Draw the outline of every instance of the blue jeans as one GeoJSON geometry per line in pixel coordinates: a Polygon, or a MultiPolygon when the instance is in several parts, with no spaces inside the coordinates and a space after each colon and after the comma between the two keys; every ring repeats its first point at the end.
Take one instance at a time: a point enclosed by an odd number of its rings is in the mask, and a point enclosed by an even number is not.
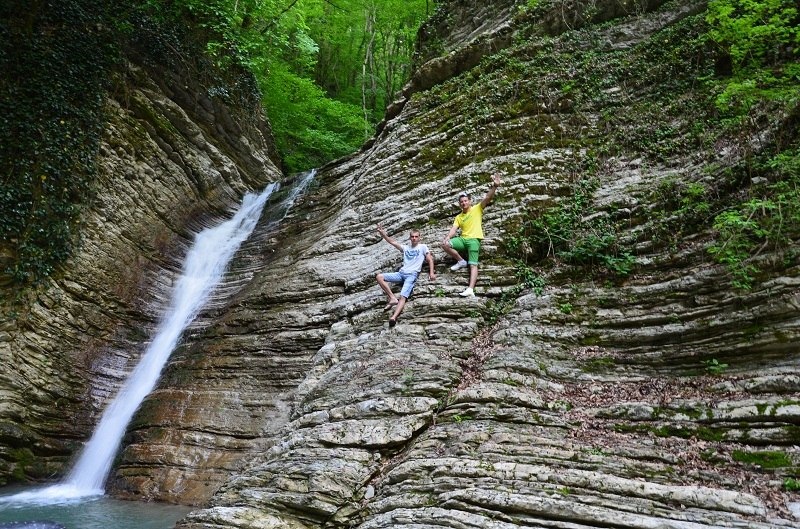
{"type": "Polygon", "coordinates": [[[382,273],[385,281],[393,283],[403,283],[400,295],[408,299],[410,296],[415,284],[418,274],[417,272],[406,273],[396,272],[382,273]]]}

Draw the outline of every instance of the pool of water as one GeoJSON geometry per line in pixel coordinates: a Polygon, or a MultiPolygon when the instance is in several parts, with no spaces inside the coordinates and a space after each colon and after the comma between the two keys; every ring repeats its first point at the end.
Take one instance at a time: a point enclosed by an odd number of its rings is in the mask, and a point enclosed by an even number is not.
{"type": "Polygon", "coordinates": [[[193,508],[159,503],[149,503],[119,500],[104,496],[59,502],[44,503],[4,502],[5,497],[20,493],[22,489],[1,488],[0,493],[0,528],[13,525],[9,522],[21,522],[44,521],[54,522],[68,529],[172,529],[177,521],[184,517],[193,508]]]}

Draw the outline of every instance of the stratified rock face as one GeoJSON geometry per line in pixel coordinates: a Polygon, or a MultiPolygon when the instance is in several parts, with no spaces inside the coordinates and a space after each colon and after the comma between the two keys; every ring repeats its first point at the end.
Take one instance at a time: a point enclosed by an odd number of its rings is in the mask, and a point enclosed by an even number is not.
{"type": "MultiPolygon", "coordinates": [[[[212,307],[174,355],[160,383],[131,424],[111,484],[115,495],[207,505],[178,524],[181,529],[480,527],[776,528],[798,526],[789,511],[798,498],[781,487],[799,461],[800,379],[798,364],[798,260],[763,252],[764,272],[749,292],[732,289],[727,272],[708,259],[709,221],[698,221],[677,240],[671,237],[676,225],[664,203],[681,202],[681,196],[664,197],[689,182],[706,184],[740,162],[742,152],[728,138],[695,138],[690,103],[703,94],[685,81],[707,66],[702,55],[683,56],[678,43],[690,39],[702,23],[703,3],[619,2],[593,2],[501,2],[443,2],[444,17],[428,34],[443,37],[448,57],[429,52],[375,141],[361,152],[322,171],[314,188],[274,233],[260,228],[233,266],[233,279],[250,280],[234,297],[212,307]],[[508,252],[532,211],[589,198],[595,218],[615,225],[614,235],[635,259],[611,262],[634,270],[628,277],[596,276],[589,267],[518,268],[508,252]],[[464,189],[480,200],[497,169],[505,181],[487,211],[477,298],[458,297],[466,282],[466,271],[451,272],[438,245],[457,213],[456,194],[464,189]],[[389,329],[375,273],[397,269],[401,255],[376,234],[376,222],[401,241],[416,227],[437,256],[436,281],[421,277],[397,326],[389,329]]],[[[162,261],[174,263],[188,234],[175,216],[171,182],[150,199],[128,198],[160,212],[152,222],[177,236],[149,239],[129,226],[100,243],[72,281],[86,289],[88,272],[128,275],[100,249],[109,244],[123,256],[142,256],[141,289],[160,277],[155,255],[169,249],[162,261]],[[148,251],[125,253],[126,241],[160,241],[132,245],[148,251]]],[[[58,325],[90,320],[93,336],[116,332],[134,343],[145,338],[168,278],[155,283],[152,300],[136,301],[136,287],[119,291],[103,304],[40,303],[45,307],[92,307],[97,318],[52,314],[58,325]]],[[[110,337],[100,344],[122,343],[116,353],[96,347],[108,375],[97,378],[98,404],[138,350],[110,337]]],[[[61,382],[37,365],[37,387],[63,388],[71,410],[80,409],[81,376],[61,382]]],[[[765,143],[783,123],[777,115],[754,134],[765,143]]],[[[16,412],[54,414],[50,397],[16,412]]],[[[9,336],[39,336],[46,325],[39,323],[9,336]]],[[[76,439],[88,436],[89,417],[71,433],[76,439]]],[[[133,154],[131,139],[112,147],[133,154]]],[[[55,329],[42,342],[53,352],[55,329]]],[[[220,212],[222,200],[200,205],[220,212]]],[[[533,248],[519,254],[537,264],[533,248]]]]}
{"type": "Polygon", "coordinates": [[[116,82],[115,96],[107,100],[108,125],[101,145],[96,196],[82,219],[85,224],[80,250],[50,283],[16,304],[6,296],[0,309],[4,315],[16,312],[17,316],[0,324],[0,432],[0,482],[16,479],[51,479],[61,473],[82,441],[89,437],[100,412],[147,344],[188,245],[198,230],[229,216],[246,191],[259,190],[281,176],[271,159],[270,131],[261,114],[258,92],[245,93],[206,68],[205,86],[162,63],[136,58],[116,82]],[[238,108],[214,93],[212,88],[225,89],[229,99],[239,98],[238,108]]]}
{"type": "MultiPolygon", "coordinates": [[[[712,145],[689,137],[694,116],[681,110],[702,93],[679,81],[694,76],[706,59],[661,53],[692,37],[702,23],[703,4],[637,3],[628,12],[618,2],[597,2],[598,13],[583,17],[571,3],[543,3],[545,11],[491,10],[475,1],[475,12],[495,12],[500,19],[480,24],[506,45],[482,47],[483,59],[459,65],[440,59],[442,85],[416,79],[374,143],[358,154],[322,171],[318,188],[305,198],[267,264],[217,321],[177,354],[165,386],[210,399],[190,409],[194,427],[210,434],[197,441],[251,438],[253,451],[209,503],[178,524],[181,529],[357,527],[363,529],[494,527],[768,528],[795,527],[796,494],[782,488],[800,461],[797,445],[800,397],[797,259],[764,254],[763,273],[750,291],[734,290],[727,271],[709,259],[710,221],[702,221],[676,241],[663,205],[675,183],[712,182],[720,168],[737,166],[740,154],[723,139],[712,145]],[[614,237],[631,252],[629,276],[595,275],[589,266],[518,269],[506,252],[531,211],[588,197],[594,217],[617,226],[614,237]],[[452,272],[438,245],[457,213],[456,192],[466,189],[479,201],[497,169],[505,180],[484,218],[486,234],[476,298],[457,296],[466,284],[466,271],[452,272]],[[389,329],[375,273],[396,269],[401,256],[375,232],[380,222],[400,241],[415,227],[436,254],[438,278],[430,282],[424,271],[397,326],[389,329]],[[222,406],[234,417],[253,419],[248,434],[238,424],[217,428],[222,406]],[[591,175],[592,187],[577,185],[591,175]],[[531,288],[515,289],[523,278],[531,288]]],[[[127,448],[119,474],[135,470],[133,447],[127,448]]],[[[766,140],[782,125],[780,115],[757,133],[766,140]]],[[[167,389],[151,398],[154,411],[175,395],[167,389]]],[[[483,33],[461,46],[494,37],[483,33]]]]}

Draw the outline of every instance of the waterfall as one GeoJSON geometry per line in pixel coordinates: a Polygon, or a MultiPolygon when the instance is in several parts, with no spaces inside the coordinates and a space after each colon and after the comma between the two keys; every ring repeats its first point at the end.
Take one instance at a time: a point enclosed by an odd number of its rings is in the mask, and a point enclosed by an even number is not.
{"type": "MultiPolygon", "coordinates": [[[[185,258],[182,273],[173,290],[168,309],[159,324],[154,337],[139,362],[113,400],[103,413],[98,425],[73,468],[63,482],[40,490],[24,492],[0,499],[1,503],[57,503],[104,495],[104,484],[128,424],[143,400],[154,388],[163,368],[185,329],[195,318],[221,280],[231,258],[256,227],[267,199],[278,188],[278,184],[271,184],[260,195],[248,194],[244,197],[241,207],[231,219],[197,234],[193,245],[185,258]]],[[[312,170],[290,194],[290,198],[281,204],[280,209],[290,208],[298,194],[314,175],[312,170]]]]}
{"type": "Polygon", "coordinates": [[[261,195],[246,194],[241,206],[233,218],[217,226],[198,233],[185,259],[182,273],[173,291],[169,308],[158,327],[155,336],[139,362],[117,395],[104,412],[96,429],[64,483],[68,487],[89,493],[103,494],[104,483],[127,426],[136,410],[144,399],[154,388],[162,370],[184,330],[193,321],[215,287],[220,282],[230,260],[243,241],[247,239],[255,227],[261,214],[264,204],[277,185],[272,183],[261,195]]]}

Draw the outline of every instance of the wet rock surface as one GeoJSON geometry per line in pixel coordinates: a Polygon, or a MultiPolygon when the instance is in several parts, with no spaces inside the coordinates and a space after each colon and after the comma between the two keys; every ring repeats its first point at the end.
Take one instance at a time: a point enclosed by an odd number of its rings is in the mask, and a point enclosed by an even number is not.
{"type": "Polygon", "coordinates": [[[271,159],[270,131],[257,107],[233,109],[206,95],[192,97],[189,103],[185,94],[164,91],[164,83],[197,91],[196,80],[181,78],[180,73],[158,73],[158,66],[129,63],[119,83],[127,83],[124,92],[107,100],[108,123],[101,143],[96,195],[83,217],[84,228],[80,249],[50,282],[16,300],[13,291],[3,292],[1,308],[4,317],[0,327],[0,360],[5,367],[0,374],[0,427],[3,431],[0,452],[0,481],[29,479],[46,480],[59,475],[91,432],[110,396],[114,395],[150,340],[195,232],[229,217],[247,191],[260,190],[270,181],[279,180],[280,173],[271,159]],[[245,153],[228,147],[246,145],[245,153]]]}
{"type": "Polygon", "coordinates": [[[560,265],[536,268],[544,282],[526,281],[506,250],[515,230],[533,211],[571,200],[580,168],[593,160],[591,146],[615,132],[627,138],[641,132],[625,113],[658,88],[635,74],[582,100],[563,76],[534,76],[542,56],[531,50],[546,48],[572,79],[611,77],[619,53],[628,59],[703,8],[701,3],[642,2],[633,10],[616,1],[590,16],[582,3],[562,2],[552,10],[527,12],[478,1],[473,12],[457,12],[460,30],[447,42],[448,50],[477,49],[486,62],[450,63],[432,51],[426,68],[438,70],[426,81],[414,81],[374,141],[358,154],[324,168],[277,233],[256,232],[232,268],[248,285],[210,308],[173,356],[161,382],[132,423],[112,483],[116,495],[203,505],[178,524],[179,529],[552,527],[559,528],[621,527],[683,529],[796,527],[799,497],[783,481],[797,478],[799,404],[797,259],[763,253],[764,272],[749,291],[733,289],[728,272],[708,258],[709,228],[701,226],[674,244],[656,228],[670,219],[658,216],[653,190],[669,182],[702,180],[708,161],[735,166],[738,154],[713,148],[686,156],[654,157],[626,142],[600,162],[590,196],[596,216],[624,221],[618,237],[635,247],[635,267],[628,277],[598,276],[585,268],[560,265]],[[455,197],[461,189],[481,198],[494,171],[504,172],[504,182],[485,214],[481,272],[475,299],[457,296],[467,283],[466,271],[453,272],[438,245],[458,211],[455,197]],[[438,278],[431,283],[423,272],[399,322],[390,330],[375,273],[397,268],[401,256],[374,231],[379,221],[400,241],[415,227],[435,252],[438,278]],[[585,59],[574,47],[596,54],[585,59]]]}
{"type": "MultiPolygon", "coordinates": [[[[796,261],[774,268],[749,291],[732,289],[727,271],[707,258],[708,233],[698,232],[674,250],[652,238],[635,235],[651,228],[652,190],[662,182],[699,177],[697,162],[644,163],[635,151],[606,159],[591,199],[599,215],[629,217],[627,237],[639,239],[635,273],[620,281],[599,279],[578,269],[543,269],[548,281],[541,288],[516,291],[515,264],[502,256],[513,226],[532,208],[543,208],[570,197],[574,163],[587,153],[576,139],[601,135],[595,108],[578,107],[577,101],[549,103],[544,94],[535,113],[504,114],[490,94],[491,82],[467,73],[451,82],[460,88],[436,88],[411,96],[368,149],[322,172],[319,189],[307,197],[299,217],[303,236],[277,251],[274,268],[255,280],[261,290],[246,297],[264,300],[262,318],[277,318],[269,300],[292,300],[291,319],[313,324],[320,347],[308,352],[308,369],[293,395],[287,421],[265,439],[265,448],[216,493],[209,508],[192,512],[178,527],[185,529],[280,527],[499,527],[794,528],[797,495],[782,486],[798,463],[797,431],[798,387],[796,261]],[[374,232],[378,221],[401,240],[413,226],[422,229],[422,240],[436,248],[456,212],[455,195],[463,189],[480,199],[494,170],[504,170],[504,183],[485,215],[486,238],[476,299],[458,297],[467,280],[464,271],[452,273],[442,251],[436,250],[438,278],[430,283],[423,274],[397,326],[390,329],[374,274],[394,267],[398,257],[374,232]],[[501,315],[497,304],[509,301],[508,292],[518,292],[501,315]]],[[[619,12],[620,24],[592,30],[589,41],[606,39],[608,53],[631,49],[698,10],[698,6],[653,5],[632,17],[619,12]]],[[[494,27],[513,24],[505,10],[494,27]]],[[[602,97],[617,98],[620,91],[611,87],[602,97]]]]}

